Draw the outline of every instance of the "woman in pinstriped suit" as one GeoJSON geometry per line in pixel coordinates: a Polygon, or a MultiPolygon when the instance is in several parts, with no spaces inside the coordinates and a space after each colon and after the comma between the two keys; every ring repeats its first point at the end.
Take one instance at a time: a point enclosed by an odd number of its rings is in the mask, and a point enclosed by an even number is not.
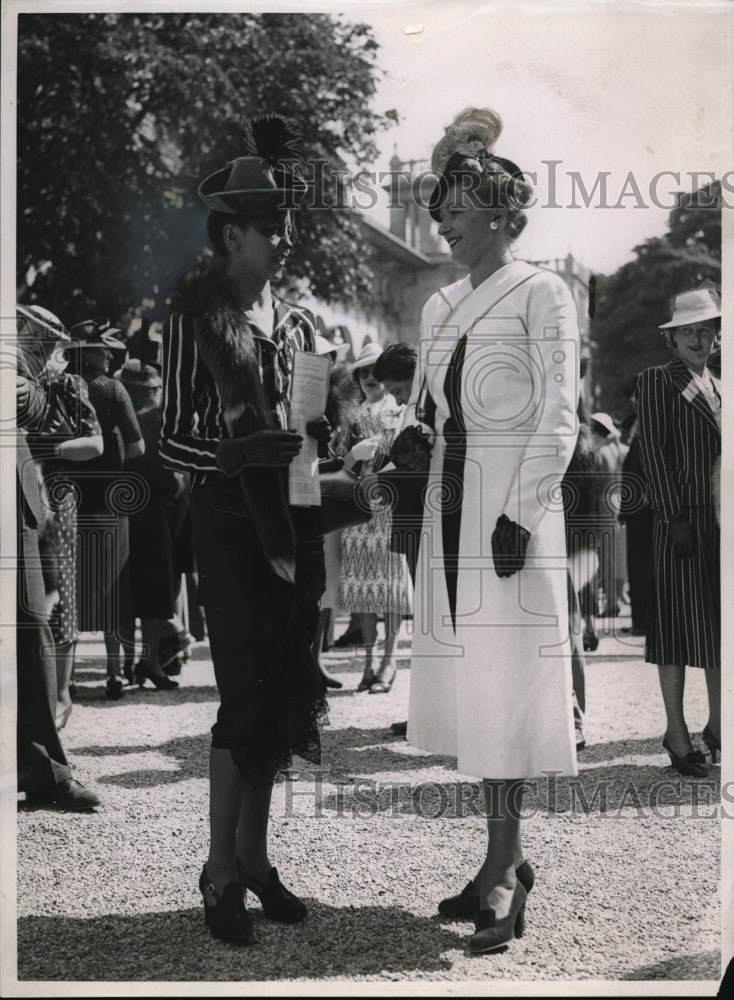
{"type": "Polygon", "coordinates": [[[720,386],[705,366],[720,327],[720,306],[712,289],[704,288],[679,294],[673,300],[673,319],[660,327],[676,357],[666,365],[647,369],[640,374],[636,389],[642,464],[654,510],[653,564],[650,615],[647,630],[646,661],[657,663],[667,723],[663,745],[677,771],[690,776],[704,776],[709,772],[704,755],[693,747],[683,713],[685,666],[705,668],[710,715],[702,736],[715,764],[720,745],[720,533],[715,501],[721,449],[720,386]]]}

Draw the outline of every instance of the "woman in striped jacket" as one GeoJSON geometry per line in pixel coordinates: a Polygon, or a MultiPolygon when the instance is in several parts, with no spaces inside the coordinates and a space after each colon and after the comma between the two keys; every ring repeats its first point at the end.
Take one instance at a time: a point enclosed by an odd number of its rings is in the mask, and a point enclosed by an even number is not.
{"type": "MultiPolygon", "coordinates": [[[[292,206],[305,194],[305,183],[281,159],[293,160],[297,153],[291,122],[273,114],[252,122],[249,152],[202,182],[198,192],[210,210],[207,228],[216,259],[189,272],[172,295],[173,314],[164,328],[164,392],[160,455],[168,468],[192,473],[192,519],[198,572],[220,702],[210,753],[210,851],[200,879],[206,922],[215,937],[245,943],[253,929],[243,901],[248,888],[259,897],[266,916],[289,924],[305,918],[308,908],[282,885],[269,859],[267,837],[272,786],[276,772],[289,764],[293,752],[319,763],[318,719],[325,711],[324,684],[311,652],[324,584],[323,541],[317,520],[318,508],[288,505],[288,465],[301,448],[303,437],[289,430],[289,389],[296,351],[314,351],[315,332],[312,317],[273,298],[269,283],[280,278],[293,245],[292,206]],[[258,155],[261,147],[281,154],[258,155]]],[[[307,432],[328,441],[330,426],[323,420],[307,432]]]]}
{"type": "Polygon", "coordinates": [[[643,371],[638,378],[636,393],[641,459],[654,511],[652,585],[646,644],[646,661],[657,663],[667,723],[663,745],[677,771],[685,775],[704,776],[709,772],[704,755],[693,747],[683,712],[685,666],[705,668],[710,715],[702,736],[715,763],[720,745],[720,532],[714,500],[721,448],[720,386],[705,366],[720,326],[720,308],[712,291],[705,288],[681,293],[674,298],[672,320],[660,327],[676,356],[668,364],[643,371]]]}

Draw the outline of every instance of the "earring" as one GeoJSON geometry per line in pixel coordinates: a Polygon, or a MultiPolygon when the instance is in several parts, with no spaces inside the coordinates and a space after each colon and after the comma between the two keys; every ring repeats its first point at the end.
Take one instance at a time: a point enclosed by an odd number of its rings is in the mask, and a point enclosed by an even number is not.
{"type": "Polygon", "coordinates": [[[496,221],[492,221],[489,228],[493,230],[497,230],[499,227],[499,223],[496,221]]]}

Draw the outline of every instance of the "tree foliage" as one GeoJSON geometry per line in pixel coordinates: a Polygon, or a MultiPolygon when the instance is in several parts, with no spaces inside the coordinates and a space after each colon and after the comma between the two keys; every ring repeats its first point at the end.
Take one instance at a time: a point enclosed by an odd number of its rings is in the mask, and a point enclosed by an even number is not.
{"type": "MultiPolygon", "coordinates": [[[[199,180],[242,152],[242,128],[247,119],[264,111],[279,111],[292,117],[303,132],[308,159],[326,162],[324,202],[335,204],[335,182],[328,169],[350,162],[365,165],[375,160],[377,133],[396,119],[393,111],[380,116],[369,108],[377,85],[376,43],[368,26],[321,14],[28,14],[19,15],[18,87],[18,296],[56,311],[68,324],[97,312],[119,319],[128,311],[143,308],[162,314],[173,282],[203,252],[206,211],[195,196],[199,180]]],[[[304,279],[319,298],[352,301],[366,297],[371,281],[353,216],[343,208],[324,207],[299,214],[300,244],[289,268],[290,281],[304,279]]]]}
{"type": "Polygon", "coordinates": [[[721,274],[721,187],[717,181],[691,194],[679,193],[669,219],[669,232],[662,237],[649,239],[634,249],[636,257],[609,277],[600,277],[597,281],[596,313],[591,331],[594,344],[594,378],[601,388],[600,407],[618,417],[629,411],[630,405],[627,394],[636,375],[646,367],[666,363],[672,356],[657,328],[670,317],[670,301],[673,295],[698,286],[707,281],[719,286],[721,274]]]}

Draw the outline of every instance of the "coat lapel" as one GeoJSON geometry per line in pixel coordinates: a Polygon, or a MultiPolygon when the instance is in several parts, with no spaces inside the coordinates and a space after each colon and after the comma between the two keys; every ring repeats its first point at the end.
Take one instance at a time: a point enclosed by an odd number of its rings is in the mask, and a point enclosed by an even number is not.
{"type": "Polygon", "coordinates": [[[692,376],[691,372],[683,362],[676,358],[670,362],[670,367],[673,383],[676,388],[681,394],[684,400],[691,406],[720,434],[720,430],[715,417],[707,401],[692,376]]]}

